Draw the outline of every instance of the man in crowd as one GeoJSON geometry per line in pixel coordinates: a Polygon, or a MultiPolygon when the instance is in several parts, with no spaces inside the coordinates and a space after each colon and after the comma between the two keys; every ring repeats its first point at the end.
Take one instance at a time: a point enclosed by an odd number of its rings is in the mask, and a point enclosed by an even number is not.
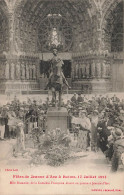
{"type": "Polygon", "coordinates": [[[75,92],[71,99],[71,102],[75,104],[77,103],[76,93],[75,92]]]}
{"type": "Polygon", "coordinates": [[[1,114],[0,117],[0,134],[1,140],[4,140],[5,128],[5,120],[1,114]]]}
{"type": "Polygon", "coordinates": [[[78,103],[82,103],[83,101],[83,96],[82,98],[81,93],[78,93],[77,102],[78,103]]]}

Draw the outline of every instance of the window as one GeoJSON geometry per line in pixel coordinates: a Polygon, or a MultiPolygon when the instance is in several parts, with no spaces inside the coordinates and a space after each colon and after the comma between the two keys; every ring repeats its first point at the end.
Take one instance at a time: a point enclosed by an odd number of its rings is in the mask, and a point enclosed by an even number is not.
{"type": "Polygon", "coordinates": [[[43,52],[49,51],[51,46],[54,45],[59,46],[57,45],[62,46],[62,50],[66,52],[66,51],[70,51],[72,47],[72,43],[73,37],[72,39],[73,33],[72,28],[68,22],[67,22],[65,18],[64,18],[59,14],[48,14],[44,20],[41,23],[39,27],[38,34],[38,42],[39,50],[43,52]]]}

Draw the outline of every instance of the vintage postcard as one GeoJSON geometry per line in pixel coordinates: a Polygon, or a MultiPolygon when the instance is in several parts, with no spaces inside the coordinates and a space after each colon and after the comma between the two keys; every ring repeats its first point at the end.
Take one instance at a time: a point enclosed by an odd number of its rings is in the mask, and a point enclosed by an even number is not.
{"type": "Polygon", "coordinates": [[[0,0],[0,195],[124,195],[124,4],[123,0],[0,0]]]}

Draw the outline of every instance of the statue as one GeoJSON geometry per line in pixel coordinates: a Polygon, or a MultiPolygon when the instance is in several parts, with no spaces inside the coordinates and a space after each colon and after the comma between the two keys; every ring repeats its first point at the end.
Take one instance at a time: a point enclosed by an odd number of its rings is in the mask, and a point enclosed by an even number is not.
{"type": "Polygon", "coordinates": [[[96,69],[96,65],[95,62],[93,62],[91,68],[92,73],[91,71],[91,73],[93,78],[95,78],[96,72],[95,73],[96,69]]]}
{"type": "Polygon", "coordinates": [[[89,78],[89,63],[87,61],[86,66],[86,78],[89,78]]]}
{"type": "Polygon", "coordinates": [[[36,67],[34,63],[33,68],[33,79],[36,79],[36,67]]]}
{"type": "Polygon", "coordinates": [[[58,53],[57,48],[53,48],[53,55],[54,55],[52,59],[50,61],[50,74],[48,83],[45,89],[49,88],[52,92],[52,100],[53,104],[57,105],[56,104],[57,102],[56,97],[57,93],[56,92],[60,93],[59,94],[59,109],[61,106],[61,100],[62,92],[64,84],[69,88],[70,88],[70,87],[63,73],[62,68],[63,62],[60,58],[59,59],[57,55],[58,53]]]}
{"type": "Polygon", "coordinates": [[[5,65],[4,67],[2,62],[1,61],[0,68],[0,78],[3,79],[5,78],[5,65]]]}
{"type": "Polygon", "coordinates": [[[101,78],[101,63],[99,61],[97,64],[97,78],[101,78]]]}
{"type": "Polygon", "coordinates": [[[105,60],[102,64],[102,78],[106,78],[106,63],[105,60]]]}
{"type": "Polygon", "coordinates": [[[22,72],[21,79],[25,80],[25,65],[23,61],[21,65],[22,72]]]}
{"type": "Polygon", "coordinates": [[[85,68],[86,67],[85,62],[82,64],[82,78],[84,79],[86,75],[85,68]]]}
{"type": "Polygon", "coordinates": [[[29,64],[29,78],[31,81],[33,77],[32,76],[32,64],[29,64]]]}
{"type": "Polygon", "coordinates": [[[5,75],[6,79],[9,79],[9,64],[10,63],[6,62],[5,67],[5,75]]]}
{"type": "Polygon", "coordinates": [[[16,79],[18,79],[19,81],[20,77],[20,64],[21,63],[17,62],[16,69],[16,79]]]}
{"type": "Polygon", "coordinates": [[[27,62],[26,67],[26,79],[29,80],[30,79],[30,75],[29,64],[27,62]]]}
{"type": "Polygon", "coordinates": [[[14,80],[15,78],[15,67],[14,63],[11,63],[11,79],[14,80]]]}
{"type": "Polygon", "coordinates": [[[76,63],[75,70],[75,78],[78,79],[79,77],[78,73],[79,67],[78,63],[77,65],[76,63]]]}

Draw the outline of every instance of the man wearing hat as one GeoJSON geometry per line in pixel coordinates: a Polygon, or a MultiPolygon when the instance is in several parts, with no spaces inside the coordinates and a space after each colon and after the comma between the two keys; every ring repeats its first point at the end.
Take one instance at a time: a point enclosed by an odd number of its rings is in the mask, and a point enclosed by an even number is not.
{"type": "Polygon", "coordinates": [[[71,99],[71,102],[75,104],[77,103],[76,93],[75,92],[71,99]]]}
{"type": "Polygon", "coordinates": [[[116,172],[118,170],[120,159],[121,161],[121,154],[124,153],[124,136],[122,132],[119,128],[116,128],[114,132],[113,131],[114,141],[115,139],[113,150],[114,148],[114,152],[112,158],[112,165],[111,170],[112,172],[116,172]]]}
{"type": "Polygon", "coordinates": [[[5,123],[5,129],[4,138],[8,138],[9,137],[9,133],[8,120],[8,115],[9,107],[7,106],[3,108],[1,112],[2,117],[5,123]]]}
{"type": "Polygon", "coordinates": [[[82,103],[84,101],[82,95],[81,97],[81,93],[79,91],[77,99],[77,103],[82,103]]]}
{"type": "Polygon", "coordinates": [[[4,140],[5,126],[5,121],[3,117],[2,116],[1,114],[0,117],[0,134],[1,140],[4,140]]]}
{"type": "Polygon", "coordinates": [[[119,119],[122,121],[124,121],[124,110],[120,110],[120,114],[119,119]]]}

